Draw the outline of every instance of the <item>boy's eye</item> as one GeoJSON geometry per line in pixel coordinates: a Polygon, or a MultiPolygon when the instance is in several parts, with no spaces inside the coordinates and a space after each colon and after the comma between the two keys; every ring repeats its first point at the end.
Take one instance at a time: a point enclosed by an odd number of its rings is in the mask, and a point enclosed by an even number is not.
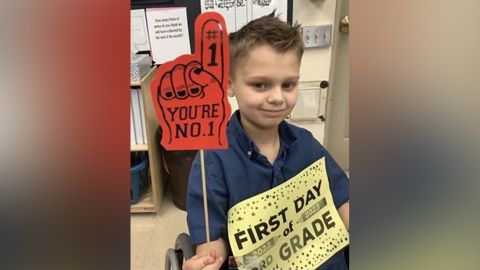
{"type": "Polygon", "coordinates": [[[295,88],[297,84],[296,82],[284,82],[282,85],[282,89],[289,90],[291,90],[295,88]]]}
{"type": "Polygon", "coordinates": [[[262,82],[254,82],[250,84],[254,89],[255,87],[255,90],[265,90],[267,88],[267,84],[262,82]]]}

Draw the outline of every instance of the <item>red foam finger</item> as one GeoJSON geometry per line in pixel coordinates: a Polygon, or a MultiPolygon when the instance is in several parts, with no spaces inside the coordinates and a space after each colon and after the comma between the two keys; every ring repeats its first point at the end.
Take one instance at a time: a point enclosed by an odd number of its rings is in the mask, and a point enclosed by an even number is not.
{"type": "Polygon", "coordinates": [[[201,64],[198,62],[194,61],[194,62],[189,63],[185,69],[185,74],[186,74],[185,78],[189,95],[192,97],[200,96],[203,92],[203,87],[195,82],[191,77],[190,73],[194,71],[194,70],[201,69],[201,64]]]}
{"type": "Polygon", "coordinates": [[[159,88],[159,94],[163,99],[168,100],[175,98],[175,96],[172,84],[171,77],[171,73],[167,72],[163,75],[158,88],[159,88]]]}
{"type": "Polygon", "coordinates": [[[217,85],[218,89],[216,90],[221,92],[223,91],[221,88],[220,84],[217,80],[212,74],[207,71],[200,68],[195,68],[197,69],[191,69],[190,73],[189,74],[191,79],[196,83],[202,86],[202,87],[206,87],[210,85],[217,85]]]}
{"type": "Polygon", "coordinates": [[[229,65],[229,51],[228,38],[223,17],[219,13],[207,12],[200,14],[195,23],[196,45],[196,52],[192,55],[182,55],[159,66],[156,77],[151,80],[151,93],[154,98],[154,107],[157,118],[162,130],[161,145],[168,150],[226,149],[228,145],[226,134],[226,128],[230,114],[230,108],[226,93],[228,87],[229,65]],[[210,50],[211,54],[207,54],[206,50],[210,50]],[[202,47],[205,52],[202,56],[202,47]],[[203,44],[204,39],[208,43],[203,44]]]}
{"type": "Polygon", "coordinates": [[[222,81],[224,76],[223,71],[222,50],[223,46],[222,38],[224,33],[222,31],[222,26],[217,20],[211,20],[206,22],[203,26],[202,33],[202,45],[201,60],[203,68],[215,76],[220,81],[222,81]]]}
{"type": "Polygon", "coordinates": [[[196,43],[196,50],[201,50],[196,52],[201,60],[203,69],[214,75],[221,84],[224,89],[226,89],[228,84],[229,64],[229,50],[228,35],[224,19],[220,14],[212,12],[208,12],[207,15],[202,17],[196,21],[195,29],[196,43]]]}
{"type": "Polygon", "coordinates": [[[181,64],[177,64],[172,71],[172,80],[173,88],[175,95],[178,99],[184,99],[188,97],[188,93],[187,88],[185,77],[185,66],[181,64]]]}

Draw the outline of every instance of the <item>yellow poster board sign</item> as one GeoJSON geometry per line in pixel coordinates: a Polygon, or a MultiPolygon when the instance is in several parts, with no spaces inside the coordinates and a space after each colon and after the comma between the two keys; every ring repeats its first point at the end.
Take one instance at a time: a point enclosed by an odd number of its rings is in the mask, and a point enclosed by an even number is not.
{"type": "Polygon", "coordinates": [[[348,231],[343,223],[333,202],[325,166],[325,158],[321,158],[292,178],[279,186],[238,203],[228,211],[228,235],[230,244],[238,269],[315,269],[344,247],[348,245],[349,241],[348,231]]]}

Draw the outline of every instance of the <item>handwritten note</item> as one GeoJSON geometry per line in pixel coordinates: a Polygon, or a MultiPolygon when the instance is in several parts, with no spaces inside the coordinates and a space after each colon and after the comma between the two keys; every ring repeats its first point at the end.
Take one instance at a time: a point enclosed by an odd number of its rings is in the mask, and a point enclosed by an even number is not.
{"type": "Polygon", "coordinates": [[[280,19],[287,21],[287,0],[201,0],[201,8],[202,12],[210,11],[214,11],[222,14],[226,21],[227,29],[230,33],[238,30],[247,23],[252,20],[270,13],[276,9],[276,15],[280,15],[280,19]]]}
{"type": "Polygon", "coordinates": [[[287,0],[252,0],[252,5],[251,10],[252,16],[252,20],[257,18],[268,14],[272,12],[276,9],[276,15],[280,15],[280,19],[284,20],[285,22],[287,19],[287,0]]]}
{"type": "Polygon", "coordinates": [[[147,22],[151,48],[152,58],[157,64],[161,64],[167,61],[175,58],[179,55],[191,53],[186,8],[152,8],[146,10],[147,22]]]}

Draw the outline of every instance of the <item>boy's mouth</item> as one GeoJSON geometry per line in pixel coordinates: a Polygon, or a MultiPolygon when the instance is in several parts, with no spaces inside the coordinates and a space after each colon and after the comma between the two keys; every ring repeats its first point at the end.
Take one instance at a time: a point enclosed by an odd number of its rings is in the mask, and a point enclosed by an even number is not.
{"type": "Polygon", "coordinates": [[[285,111],[284,109],[280,110],[261,109],[262,113],[263,113],[268,116],[274,117],[283,116],[283,115],[285,111]]]}

